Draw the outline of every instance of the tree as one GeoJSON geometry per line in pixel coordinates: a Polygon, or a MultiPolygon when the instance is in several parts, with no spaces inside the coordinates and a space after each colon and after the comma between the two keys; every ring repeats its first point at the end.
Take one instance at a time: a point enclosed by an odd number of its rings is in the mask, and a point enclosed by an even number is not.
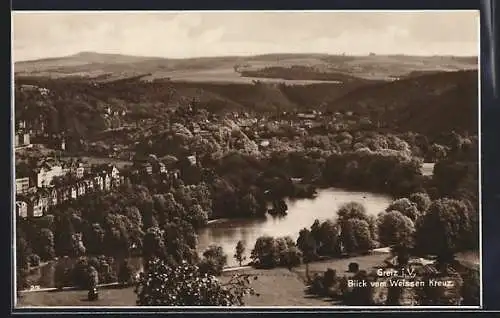
{"type": "Polygon", "coordinates": [[[406,198],[403,198],[393,201],[386,209],[387,212],[392,211],[398,211],[404,215],[408,217],[413,221],[415,221],[419,216],[419,211],[416,204],[406,198]]]}
{"type": "Polygon", "coordinates": [[[51,230],[47,228],[43,228],[42,230],[41,228],[40,234],[39,243],[41,247],[40,254],[41,259],[47,261],[45,260],[50,260],[54,258],[55,254],[54,234],[51,230]]]}
{"type": "Polygon", "coordinates": [[[143,230],[144,225],[142,216],[138,208],[134,206],[125,208],[125,213],[127,217],[125,220],[128,221],[126,225],[127,230],[131,246],[133,246],[137,249],[141,249],[142,247],[144,233],[143,230]]]}
{"type": "Polygon", "coordinates": [[[446,158],[448,150],[445,146],[438,144],[435,143],[431,145],[430,150],[430,156],[432,161],[437,161],[442,160],[445,158],[446,158]]]}
{"type": "Polygon", "coordinates": [[[260,206],[254,195],[251,193],[247,193],[241,198],[240,202],[240,206],[241,212],[244,216],[249,217],[254,217],[259,214],[260,210],[260,206]]]}
{"type": "Polygon", "coordinates": [[[150,228],[147,230],[143,240],[144,241],[143,248],[143,256],[146,260],[153,257],[161,257],[165,256],[165,245],[163,236],[163,232],[158,228],[150,228]]]}
{"type": "Polygon", "coordinates": [[[71,274],[73,272],[71,267],[68,263],[68,258],[64,257],[64,258],[59,260],[56,265],[55,267],[54,276],[54,283],[56,288],[61,289],[66,286],[67,286],[71,285],[73,278],[71,274]]]}
{"type": "Polygon", "coordinates": [[[80,233],[73,233],[71,237],[73,248],[73,255],[76,256],[80,256],[85,254],[86,253],[86,249],[83,243],[82,236],[82,234],[80,233]]]}
{"type": "Polygon", "coordinates": [[[352,219],[368,220],[368,215],[367,215],[365,207],[361,204],[356,202],[350,202],[341,206],[337,212],[337,216],[339,223],[341,223],[347,220],[352,219]]]}
{"type": "Polygon", "coordinates": [[[309,271],[309,262],[317,258],[317,244],[313,237],[308,229],[304,228],[299,232],[299,236],[297,240],[297,246],[301,251],[304,258],[304,261],[306,265],[306,276],[308,280],[310,280],[309,271]]]}
{"type": "Polygon", "coordinates": [[[431,200],[428,194],[424,192],[418,192],[410,195],[409,200],[414,203],[415,203],[420,214],[424,214],[427,210],[431,204],[431,200]]]}
{"type": "Polygon", "coordinates": [[[414,246],[414,240],[415,228],[411,219],[398,211],[389,211],[391,212],[380,213],[378,221],[379,238],[381,243],[386,246],[393,246],[393,250],[398,256],[398,263],[401,265],[405,265],[406,261],[405,262],[407,251],[414,246]]]}
{"type": "Polygon", "coordinates": [[[344,248],[345,252],[350,253],[355,252],[359,252],[364,253],[368,251],[373,248],[373,243],[370,232],[370,227],[367,221],[356,218],[355,218],[342,222],[341,227],[341,238],[344,248]]]}
{"type": "Polygon", "coordinates": [[[140,306],[239,306],[244,305],[244,295],[256,295],[255,291],[249,287],[250,277],[246,275],[235,276],[227,284],[221,284],[215,276],[200,272],[198,267],[184,262],[178,266],[174,267],[170,266],[160,259],[156,258],[148,262],[147,270],[140,274],[135,291],[138,298],[136,303],[140,306]]]}
{"type": "Polygon", "coordinates": [[[280,254],[280,264],[286,266],[290,269],[301,264],[302,260],[302,252],[295,246],[291,246],[281,253],[280,254]]]}
{"type": "Polygon", "coordinates": [[[322,240],[321,239],[321,235],[320,228],[321,224],[319,220],[317,219],[316,218],[311,227],[310,232],[311,235],[316,242],[321,244],[322,240]]]}
{"type": "Polygon", "coordinates": [[[88,275],[88,288],[91,290],[98,287],[99,281],[99,274],[95,267],[91,266],[90,265],[87,271],[88,275]]]}
{"type": "Polygon", "coordinates": [[[123,260],[120,266],[118,274],[118,280],[122,285],[126,285],[132,282],[133,276],[133,269],[131,265],[129,263],[128,259],[124,259],[126,260],[123,260]]]}
{"type": "Polygon", "coordinates": [[[211,245],[204,251],[203,255],[204,259],[200,265],[200,270],[209,274],[214,275],[220,275],[224,267],[227,263],[227,256],[224,252],[222,246],[211,245]]]}
{"type": "Polygon", "coordinates": [[[89,254],[97,255],[102,254],[105,250],[105,231],[102,227],[100,223],[94,223],[88,227],[85,236],[84,234],[85,242],[85,246],[87,247],[89,254]]]}
{"type": "Polygon", "coordinates": [[[190,221],[193,225],[195,228],[199,228],[207,224],[208,219],[208,215],[207,211],[203,210],[203,209],[200,204],[196,204],[191,207],[188,211],[189,211],[189,215],[190,221]]]}
{"type": "Polygon", "coordinates": [[[255,244],[254,248],[251,252],[251,258],[254,263],[260,266],[268,268],[272,268],[279,264],[280,258],[277,247],[276,242],[274,238],[269,236],[263,236],[258,238],[255,244]]]}
{"type": "Polygon", "coordinates": [[[320,224],[318,231],[318,239],[319,241],[318,254],[322,255],[335,256],[340,254],[340,250],[339,229],[337,225],[332,220],[328,220],[320,224]]]}
{"type": "Polygon", "coordinates": [[[295,246],[295,242],[288,236],[284,237],[275,238],[277,253],[279,256],[279,266],[286,266],[290,269],[295,266],[299,265],[301,261],[302,254],[299,249],[295,246]]]}
{"type": "Polygon", "coordinates": [[[433,201],[427,212],[417,228],[417,244],[420,251],[427,253],[437,255],[442,263],[447,263],[453,259],[455,253],[465,248],[472,229],[471,224],[470,206],[463,202],[455,199],[444,198],[433,201]]]}
{"type": "Polygon", "coordinates": [[[461,293],[463,297],[463,301],[462,305],[467,306],[478,306],[480,303],[480,281],[479,272],[471,270],[463,276],[463,284],[461,293]]]}
{"type": "Polygon", "coordinates": [[[246,258],[246,256],[244,256],[245,250],[245,244],[244,242],[240,240],[237,244],[235,250],[234,258],[238,261],[240,267],[241,265],[242,267],[242,263],[246,258]]]}
{"type": "Polygon", "coordinates": [[[373,215],[371,215],[368,217],[368,221],[367,221],[369,226],[370,234],[373,244],[373,248],[374,248],[378,247],[379,241],[380,240],[378,232],[378,223],[377,216],[373,215]]]}
{"type": "Polygon", "coordinates": [[[71,270],[71,275],[72,285],[80,288],[87,289],[89,288],[89,277],[88,275],[89,263],[86,257],[80,257],[77,261],[73,266],[71,270]]]}
{"type": "Polygon", "coordinates": [[[29,267],[28,258],[31,253],[31,249],[29,247],[28,243],[24,237],[24,236],[20,235],[20,231],[17,231],[16,246],[16,251],[15,249],[16,255],[16,289],[21,290],[27,287],[28,283],[27,277],[28,275],[28,271],[29,267]]]}

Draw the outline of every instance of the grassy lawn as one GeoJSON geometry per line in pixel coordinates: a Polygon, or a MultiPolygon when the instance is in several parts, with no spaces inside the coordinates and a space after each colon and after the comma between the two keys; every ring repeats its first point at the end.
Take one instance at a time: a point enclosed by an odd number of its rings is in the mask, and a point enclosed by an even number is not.
{"type": "Polygon", "coordinates": [[[46,306],[50,307],[55,306],[119,306],[135,306],[136,296],[133,288],[117,289],[100,289],[99,294],[99,300],[91,302],[87,300],[87,291],[82,290],[60,291],[36,292],[24,293],[17,301],[17,307],[29,307],[46,306]]]}
{"type": "MultiPolygon", "coordinates": [[[[237,272],[242,273],[246,273],[258,276],[258,280],[252,280],[251,285],[260,296],[249,296],[246,300],[246,306],[309,306],[313,307],[335,305],[329,300],[305,295],[305,264],[291,270],[284,268],[277,268],[268,270],[260,269],[245,269],[237,272]]],[[[135,306],[136,296],[132,288],[100,289],[100,300],[93,302],[87,301],[87,291],[36,292],[26,293],[18,299],[17,307],[42,306],[135,306]]],[[[339,277],[345,273],[350,262],[358,262],[361,269],[370,269],[382,263],[388,254],[375,254],[353,258],[322,261],[309,264],[310,273],[323,272],[328,268],[336,270],[339,277]]],[[[227,282],[236,272],[227,272],[220,277],[222,282],[227,282]]]]}

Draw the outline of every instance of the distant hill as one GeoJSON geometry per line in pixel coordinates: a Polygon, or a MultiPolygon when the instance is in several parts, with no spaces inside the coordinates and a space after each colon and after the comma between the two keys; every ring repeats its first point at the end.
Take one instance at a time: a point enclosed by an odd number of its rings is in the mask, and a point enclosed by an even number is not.
{"type": "Polygon", "coordinates": [[[362,114],[369,115],[393,126],[398,127],[402,130],[420,132],[428,134],[434,134],[445,131],[468,131],[476,134],[478,130],[478,71],[459,71],[457,72],[444,72],[417,76],[388,83],[381,83],[363,86],[328,104],[327,109],[331,111],[347,110],[362,114]]]}
{"type": "MultiPolygon", "coordinates": [[[[244,57],[231,56],[182,59],[172,59],[157,57],[143,57],[114,54],[106,54],[91,52],[82,52],[71,56],[19,62],[15,63],[14,68],[16,75],[23,76],[44,76],[54,78],[72,76],[117,79],[144,74],[146,80],[168,78],[175,81],[250,83],[255,80],[255,76],[251,77],[242,76],[242,71],[259,76],[259,70],[271,67],[289,68],[293,66],[312,67],[323,73],[334,73],[338,77],[351,77],[374,80],[390,80],[396,77],[403,77],[412,72],[453,71],[467,69],[477,69],[477,57],[461,57],[443,56],[421,57],[397,55],[391,56],[353,56],[318,54],[273,54],[244,57]]],[[[303,80],[307,80],[311,78],[309,73],[303,80]]],[[[284,82],[282,78],[277,82],[284,82]]]]}
{"type": "MultiPolygon", "coordinates": [[[[295,85],[254,80],[250,83],[233,82],[177,81],[154,79],[144,68],[141,73],[129,74],[118,79],[112,75],[89,79],[75,74],[61,78],[16,75],[16,118],[36,118],[41,112],[51,120],[52,132],[64,130],[74,131],[79,135],[91,135],[103,129],[109,128],[109,120],[102,114],[108,105],[117,110],[138,110],[158,116],[170,109],[185,105],[195,99],[200,102],[200,106],[211,112],[220,113],[233,111],[268,112],[313,109],[336,111],[353,111],[362,115],[367,115],[402,131],[413,131],[431,134],[454,130],[477,133],[478,85],[477,71],[433,72],[409,73],[408,77],[393,81],[356,80],[356,78],[342,83],[318,83],[307,85],[295,85]],[[41,96],[37,91],[22,90],[18,87],[24,83],[50,89],[49,96],[41,96]]],[[[100,59],[100,55],[83,53],[77,56],[85,61],[100,59]]],[[[139,59],[141,63],[146,63],[141,58],[106,55],[111,60],[139,59]]],[[[108,68],[124,69],[117,63],[106,64],[108,68]]],[[[190,65],[207,65],[202,58],[190,65]]],[[[224,64],[225,59],[234,60],[235,58],[214,59],[224,64]]],[[[44,60],[43,63],[50,64],[54,60],[44,60]]],[[[79,65],[80,71],[86,70],[84,66],[79,65]]],[[[185,59],[182,63],[189,64],[185,59]]]]}

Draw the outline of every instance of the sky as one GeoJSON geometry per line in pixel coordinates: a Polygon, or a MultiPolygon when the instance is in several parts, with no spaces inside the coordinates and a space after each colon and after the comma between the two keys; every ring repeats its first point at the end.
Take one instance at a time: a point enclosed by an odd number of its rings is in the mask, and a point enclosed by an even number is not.
{"type": "Polygon", "coordinates": [[[14,61],[32,60],[42,58],[66,56],[85,51],[131,55],[181,58],[238,55],[242,56],[273,53],[313,53],[365,55],[371,52],[378,54],[439,55],[478,56],[478,41],[479,13],[475,11],[433,12],[306,12],[169,12],[54,12],[12,12],[13,41],[12,46],[14,61]]]}

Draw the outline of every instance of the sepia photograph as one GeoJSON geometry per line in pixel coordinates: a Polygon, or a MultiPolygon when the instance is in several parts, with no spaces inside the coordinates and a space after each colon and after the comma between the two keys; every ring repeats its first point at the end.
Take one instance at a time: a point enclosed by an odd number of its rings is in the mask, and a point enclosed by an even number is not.
{"type": "Polygon", "coordinates": [[[478,308],[482,305],[481,260],[479,14],[475,11],[12,11],[12,25],[12,166],[13,290],[16,308],[104,307],[133,308],[140,306],[168,307],[327,308],[435,307],[478,308]]]}

